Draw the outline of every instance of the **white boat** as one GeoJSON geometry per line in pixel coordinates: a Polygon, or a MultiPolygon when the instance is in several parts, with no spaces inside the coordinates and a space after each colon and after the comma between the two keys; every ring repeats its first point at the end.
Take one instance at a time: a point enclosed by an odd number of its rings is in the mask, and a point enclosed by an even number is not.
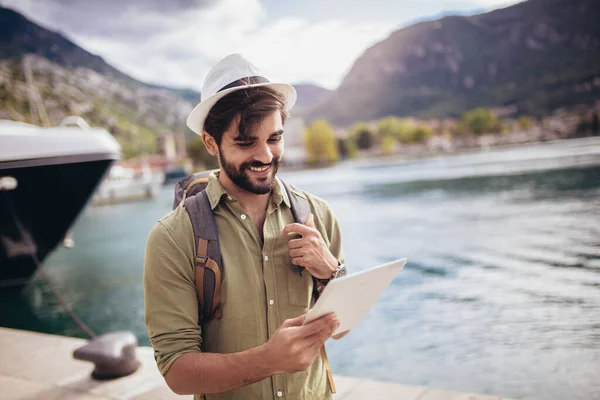
{"type": "Polygon", "coordinates": [[[160,172],[153,172],[147,165],[142,168],[141,172],[137,172],[132,169],[123,167],[119,165],[114,165],[105,179],[101,184],[93,198],[92,205],[99,205],[112,204],[143,199],[150,199],[155,198],[159,194],[164,181],[164,173],[160,172]]]}
{"type": "Polygon", "coordinates": [[[71,117],[64,120],[60,127],[44,128],[19,122],[0,120],[0,286],[21,285],[27,282],[47,255],[63,242],[76,218],[88,203],[97,187],[113,163],[120,159],[120,146],[111,134],[103,129],[90,127],[81,118],[71,117]]]}

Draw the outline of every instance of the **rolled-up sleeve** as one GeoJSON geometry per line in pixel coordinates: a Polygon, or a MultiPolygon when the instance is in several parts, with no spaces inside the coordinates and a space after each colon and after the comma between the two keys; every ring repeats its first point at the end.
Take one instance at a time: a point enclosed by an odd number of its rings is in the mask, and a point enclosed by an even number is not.
{"type": "MultiPolygon", "coordinates": [[[[189,243],[180,243],[169,226],[159,220],[150,233],[147,242],[144,263],[144,288],[145,318],[148,334],[154,353],[158,368],[162,375],[166,374],[175,360],[183,354],[190,352],[199,352],[201,348],[201,331],[198,324],[198,305],[196,295],[193,260],[194,256],[193,242],[190,250],[189,243]]],[[[193,237],[190,224],[189,232],[193,237]]]]}

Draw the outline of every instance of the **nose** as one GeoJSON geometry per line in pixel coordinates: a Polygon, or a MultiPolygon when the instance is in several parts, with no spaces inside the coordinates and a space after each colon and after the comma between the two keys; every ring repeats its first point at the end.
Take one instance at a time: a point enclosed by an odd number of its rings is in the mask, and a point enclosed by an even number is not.
{"type": "Polygon", "coordinates": [[[254,156],[255,160],[260,162],[264,164],[269,164],[271,163],[273,159],[273,155],[269,146],[266,142],[258,146],[256,152],[254,156]]]}

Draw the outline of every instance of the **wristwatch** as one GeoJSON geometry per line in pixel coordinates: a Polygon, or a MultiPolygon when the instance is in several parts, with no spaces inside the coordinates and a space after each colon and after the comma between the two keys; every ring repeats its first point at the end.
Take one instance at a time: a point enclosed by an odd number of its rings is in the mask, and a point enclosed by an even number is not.
{"type": "Polygon", "coordinates": [[[338,266],[334,272],[333,272],[331,277],[327,279],[322,279],[316,278],[316,282],[315,289],[317,296],[321,294],[325,287],[331,280],[345,276],[347,274],[347,270],[345,266],[345,265],[338,262],[338,266]]]}
{"type": "Polygon", "coordinates": [[[347,270],[344,264],[339,264],[335,271],[333,273],[331,278],[329,279],[334,279],[342,277],[347,275],[347,270]]]}
{"type": "Polygon", "coordinates": [[[320,279],[322,278],[316,278],[316,279],[322,286],[326,286],[328,282],[334,279],[342,277],[346,275],[347,274],[347,270],[344,264],[342,264],[338,262],[338,266],[336,269],[332,274],[330,278],[320,279]]]}

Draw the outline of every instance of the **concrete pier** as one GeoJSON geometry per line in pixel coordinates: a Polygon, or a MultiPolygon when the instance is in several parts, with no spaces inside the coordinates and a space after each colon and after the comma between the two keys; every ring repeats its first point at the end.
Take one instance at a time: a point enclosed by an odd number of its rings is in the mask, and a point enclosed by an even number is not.
{"type": "MultiPolygon", "coordinates": [[[[91,379],[90,374],[93,368],[91,363],[73,359],[72,354],[75,349],[85,344],[86,340],[4,328],[0,328],[0,398],[7,400],[61,399],[72,400],[153,400],[187,399],[191,400],[193,396],[180,396],[173,394],[166,385],[157,368],[153,356],[153,350],[149,347],[138,347],[137,355],[142,364],[141,368],[130,376],[110,381],[98,381],[91,379]]],[[[336,375],[335,380],[338,392],[335,400],[382,399],[421,400],[508,400],[501,397],[449,391],[348,377],[336,375]]]]}

